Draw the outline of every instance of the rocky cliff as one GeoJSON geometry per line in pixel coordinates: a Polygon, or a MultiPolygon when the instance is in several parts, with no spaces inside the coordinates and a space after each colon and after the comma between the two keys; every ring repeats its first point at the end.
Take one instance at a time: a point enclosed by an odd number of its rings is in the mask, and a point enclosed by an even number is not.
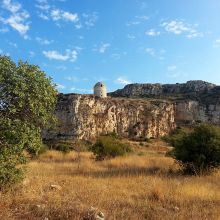
{"type": "Polygon", "coordinates": [[[125,88],[109,94],[109,97],[103,99],[95,97],[92,95],[66,94],[60,94],[58,98],[58,102],[56,111],[56,115],[58,119],[58,124],[57,129],[44,132],[44,138],[49,139],[83,139],[90,140],[100,135],[114,132],[124,137],[158,137],[166,135],[177,126],[190,125],[200,122],[207,122],[220,125],[220,87],[213,84],[201,81],[190,81],[184,84],[173,84],[169,85],[153,84],[132,84],[125,86],[125,88]]]}
{"type": "Polygon", "coordinates": [[[58,125],[56,129],[52,131],[48,131],[43,134],[46,139],[85,139],[87,140],[92,139],[100,135],[114,132],[124,137],[157,137],[166,135],[175,128],[174,114],[175,106],[171,103],[167,101],[151,101],[139,99],[115,98],[108,97],[103,99],[95,97],[91,95],[64,94],[60,94],[58,100],[56,115],[58,119],[58,125]]]}
{"type": "Polygon", "coordinates": [[[172,84],[137,84],[139,83],[126,85],[123,89],[116,90],[115,92],[109,93],[110,96],[119,97],[151,97],[168,96],[181,97],[179,96],[186,97],[195,98],[214,89],[216,86],[214,84],[199,80],[195,80],[197,81],[189,81],[185,83],[179,84],[180,83],[172,84]]]}

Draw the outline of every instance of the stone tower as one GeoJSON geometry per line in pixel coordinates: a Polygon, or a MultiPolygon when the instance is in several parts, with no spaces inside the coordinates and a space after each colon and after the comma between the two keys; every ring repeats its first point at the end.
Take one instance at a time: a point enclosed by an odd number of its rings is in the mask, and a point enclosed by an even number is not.
{"type": "Polygon", "coordinates": [[[94,89],[94,95],[98,97],[103,98],[107,97],[107,90],[105,84],[101,82],[99,82],[95,84],[94,89]]]}

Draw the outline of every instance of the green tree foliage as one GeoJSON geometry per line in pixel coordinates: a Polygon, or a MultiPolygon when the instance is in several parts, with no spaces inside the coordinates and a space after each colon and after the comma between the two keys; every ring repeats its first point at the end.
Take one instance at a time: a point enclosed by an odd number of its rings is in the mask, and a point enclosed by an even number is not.
{"type": "Polygon", "coordinates": [[[19,61],[17,65],[8,57],[4,56],[0,56],[0,187],[16,182],[21,177],[22,171],[18,166],[26,161],[24,151],[28,152],[34,155],[37,155],[42,145],[41,138],[41,130],[48,127],[56,121],[53,114],[56,103],[57,92],[54,85],[52,84],[51,79],[46,77],[45,73],[40,70],[38,66],[30,65],[25,62],[19,61]]]}
{"type": "Polygon", "coordinates": [[[169,140],[172,145],[173,145],[174,149],[169,154],[181,163],[185,172],[189,174],[200,174],[198,175],[210,173],[212,171],[216,168],[220,166],[220,128],[216,126],[206,124],[202,124],[195,127],[193,131],[190,132],[185,130],[178,130],[169,140]]]}
{"type": "Polygon", "coordinates": [[[122,143],[120,140],[115,137],[110,135],[111,136],[102,136],[98,138],[95,144],[91,147],[91,151],[93,152],[96,157],[97,160],[103,160],[106,158],[113,158],[117,156],[121,156],[129,152],[131,152],[131,149],[129,145],[127,144],[122,143]]]}

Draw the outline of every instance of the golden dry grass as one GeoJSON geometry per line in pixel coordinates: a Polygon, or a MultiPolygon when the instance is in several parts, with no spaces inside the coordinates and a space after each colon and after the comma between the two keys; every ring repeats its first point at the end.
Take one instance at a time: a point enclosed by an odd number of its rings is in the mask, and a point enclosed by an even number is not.
{"type": "Polygon", "coordinates": [[[77,159],[77,154],[73,152],[65,155],[59,152],[53,151],[49,151],[40,157],[38,160],[30,162],[27,166],[27,176],[22,185],[16,187],[13,191],[0,195],[0,220],[10,220],[14,219],[29,220],[51,220],[82,219],[82,217],[91,206],[96,207],[104,213],[107,220],[117,220],[168,219],[220,219],[220,173],[218,172],[209,176],[199,177],[181,176],[177,171],[177,167],[172,159],[164,157],[161,152],[164,148],[158,146],[158,144],[163,145],[163,142],[153,142],[150,147],[144,147],[135,146],[135,149],[145,153],[140,155],[137,153],[124,157],[120,157],[110,160],[99,162],[95,161],[90,153],[81,153],[80,164],[77,159]],[[51,189],[51,184],[61,185],[62,189],[51,189]],[[153,145],[157,149],[153,153],[147,153],[154,150],[153,145]]]}

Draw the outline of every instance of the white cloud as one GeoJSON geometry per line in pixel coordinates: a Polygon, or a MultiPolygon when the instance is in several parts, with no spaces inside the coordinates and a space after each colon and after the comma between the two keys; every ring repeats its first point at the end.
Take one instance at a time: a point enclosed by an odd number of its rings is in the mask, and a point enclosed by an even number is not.
{"type": "Polygon", "coordinates": [[[166,31],[177,35],[185,34],[187,38],[193,38],[202,37],[203,35],[203,33],[199,32],[196,28],[197,25],[194,25],[186,23],[182,21],[177,20],[173,20],[168,22],[163,22],[161,25],[166,31]]]}
{"type": "Polygon", "coordinates": [[[50,9],[50,5],[46,3],[47,4],[39,4],[35,5],[37,8],[43,11],[48,11],[50,9]]]}
{"type": "Polygon", "coordinates": [[[110,46],[110,44],[108,43],[102,43],[99,49],[100,54],[101,53],[105,53],[105,52],[110,46]]]}
{"type": "Polygon", "coordinates": [[[58,9],[53,9],[50,13],[52,20],[56,21],[61,20],[73,22],[75,23],[76,22],[79,20],[78,16],[75,12],[74,14],[69,12],[58,9]]]}
{"type": "Polygon", "coordinates": [[[60,54],[60,53],[54,50],[50,51],[43,51],[43,54],[48,58],[52,60],[58,60],[65,61],[69,59],[69,56],[67,55],[60,54]]]}
{"type": "Polygon", "coordinates": [[[55,50],[47,51],[43,51],[44,56],[51,60],[68,61],[68,60],[72,62],[75,62],[76,61],[78,56],[78,52],[75,50],[71,50],[67,49],[64,54],[60,53],[59,52],[55,50]]]}
{"type": "Polygon", "coordinates": [[[22,14],[18,15],[16,14],[9,17],[9,18],[5,20],[5,23],[10,25],[13,28],[18,31],[21,35],[25,35],[26,33],[29,29],[30,28],[28,24],[23,23],[28,16],[28,14],[22,14]]]}
{"type": "MultiPolygon", "coordinates": [[[[35,5],[35,7],[39,10],[38,12],[38,16],[44,20],[50,20],[50,19],[54,21],[63,21],[76,23],[79,21],[79,18],[77,13],[73,13],[71,12],[62,10],[50,5],[49,5],[47,0],[40,1],[38,0],[38,4],[35,5]]],[[[77,28],[78,28],[78,24],[77,23],[77,28]]]]}
{"type": "Polygon", "coordinates": [[[49,20],[49,17],[46,15],[42,13],[38,13],[38,16],[44,20],[49,20]]]}
{"type": "Polygon", "coordinates": [[[122,77],[118,77],[115,81],[116,84],[127,85],[127,84],[131,84],[132,82],[131,81],[126,79],[127,78],[122,77]]]}
{"type": "MultiPolygon", "coordinates": [[[[84,26],[89,28],[94,26],[96,22],[98,19],[98,14],[97,12],[87,13],[83,13],[80,20],[79,14],[68,11],[63,10],[58,8],[53,5],[48,4],[48,0],[42,0],[44,1],[39,0],[35,0],[37,1],[37,4],[35,6],[38,10],[37,12],[39,17],[44,20],[50,20],[54,21],[58,26],[58,21],[63,21],[70,22],[74,23],[76,29],[80,29],[84,27],[84,26]]],[[[66,0],[59,0],[63,2],[66,0]]]]}
{"type": "MultiPolygon", "coordinates": [[[[8,18],[2,17],[0,17],[0,20],[3,24],[8,25],[17,31],[26,39],[28,38],[26,34],[27,32],[30,28],[29,22],[27,20],[29,17],[29,13],[25,10],[23,9],[21,4],[16,2],[12,2],[11,0],[3,0],[2,4],[2,8],[3,8],[10,12],[10,14],[8,18]]],[[[6,30],[6,28],[2,29],[5,30],[6,30]]]]}
{"type": "Polygon", "coordinates": [[[151,30],[145,32],[146,35],[151,36],[159,36],[161,34],[160,31],[157,31],[153,29],[149,29],[151,30]]]}
{"type": "Polygon", "coordinates": [[[59,90],[62,90],[66,88],[66,86],[61,84],[56,84],[56,88],[59,90]]]}
{"type": "Polygon", "coordinates": [[[21,8],[21,4],[17,3],[12,3],[12,1],[10,0],[3,0],[3,6],[2,4],[3,8],[4,8],[11,12],[12,13],[17,13],[21,8]]]}
{"type": "Polygon", "coordinates": [[[53,40],[49,40],[38,37],[35,38],[38,43],[42,45],[48,45],[54,42],[53,40]]]}
{"type": "Polygon", "coordinates": [[[218,48],[216,47],[220,47],[220,38],[218,39],[216,39],[213,43],[213,47],[218,48]]]}

